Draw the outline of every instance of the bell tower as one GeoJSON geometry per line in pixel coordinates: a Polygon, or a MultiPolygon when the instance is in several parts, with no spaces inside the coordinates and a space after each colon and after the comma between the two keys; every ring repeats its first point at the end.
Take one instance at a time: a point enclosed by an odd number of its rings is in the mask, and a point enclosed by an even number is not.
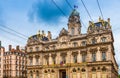
{"type": "Polygon", "coordinates": [[[73,36],[76,35],[80,35],[81,33],[81,24],[80,19],[79,12],[76,11],[76,9],[74,9],[69,17],[68,24],[68,30],[69,34],[73,36]]]}

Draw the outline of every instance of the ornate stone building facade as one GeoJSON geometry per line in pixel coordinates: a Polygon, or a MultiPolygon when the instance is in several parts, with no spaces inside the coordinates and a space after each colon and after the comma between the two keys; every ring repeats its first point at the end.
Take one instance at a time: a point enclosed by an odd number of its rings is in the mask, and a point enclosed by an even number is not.
{"type": "Polygon", "coordinates": [[[1,46],[1,40],[0,42],[0,78],[3,78],[3,64],[4,66],[3,59],[5,57],[3,57],[5,50],[5,48],[1,46]]]}
{"type": "Polygon", "coordinates": [[[40,31],[38,34],[32,36],[28,39],[27,46],[27,51],[28,55],[27,60],[27,77],[30,78],[117,78],[118,76],[118,66],[115,59],[114,45],[113,44],[114,40],[112,32],[110,23],[110,19],[109,19],[106,21],[99,18],[99,21],[95,23],[90,21],[89,24],[89,26],[86,34],[82,34],[81,31],[81,23],[79,13],[74,9],[69,17],[68,24],[68,30],[67,30],[64,28],[61,30],[59,35],[56,39],[52,39],[52,35],[50,31],[49,31],[47,36],[46,37],[44,32],[43,30],[41,35],[40,31]]]}
{"type": "Polygon", "coordinates": [[[15,50],[13,47],[12,49],[12,45],[9,45],[9,51],[4,52],[4,67],[3,65],[4,71],[3,78],[27,78],[26,75],[27,70],[26,69],[26,65],[27,63],[26,58],[26,54],[25,50],[20,49],[18,45],[15,50]]]}

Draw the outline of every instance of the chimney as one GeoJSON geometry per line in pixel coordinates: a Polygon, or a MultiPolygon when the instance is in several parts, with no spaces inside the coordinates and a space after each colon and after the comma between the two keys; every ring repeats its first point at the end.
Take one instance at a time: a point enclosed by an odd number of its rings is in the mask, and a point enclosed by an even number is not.
{"type": "Polygon", "coordinates": [[[16,46],[16,50],[19,51],[20,50],[19,46],[20,45],[16,46]]]}
{"type": "Polygon", "coordinates": [[[52,36],[50,31],[48,31],[48,39],[51,40],[52,38],[52,36]]]}
{"type": "Polygon", "coordinates": [[[9,51],[13,50],[12,49],[12,45],[9,45],[9,51]]]}

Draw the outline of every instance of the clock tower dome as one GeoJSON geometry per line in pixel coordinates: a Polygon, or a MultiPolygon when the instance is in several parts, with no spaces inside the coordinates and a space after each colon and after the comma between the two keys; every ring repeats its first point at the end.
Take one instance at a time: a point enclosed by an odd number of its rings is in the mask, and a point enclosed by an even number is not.
{"type": "Polygon", "coordinates": [[[78,13],[76,9],[74,9],[69,17],[68,24],[68,30],[69,34],[73,36],[78,35],[82,34],[81,33],[81,24],[80,20],[79,11],[78,13]]]}

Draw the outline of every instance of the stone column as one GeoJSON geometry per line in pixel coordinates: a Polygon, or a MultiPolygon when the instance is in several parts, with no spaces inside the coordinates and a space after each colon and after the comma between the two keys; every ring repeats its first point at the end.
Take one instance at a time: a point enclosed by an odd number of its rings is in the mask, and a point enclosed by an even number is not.
{"type": "Polygon", "coordinates": [[[49,64],[52,65],[53,63],[52,58],[50,53],[49,55],[49,64]]]}
{"type": "Polygon", "coordinates": [[[60,64],[60,53],[57,53],[56,60],[56,64],[60,64]]]}
{"type": "Polygon", "coordinates": [[[67,52],[66,61],[66,63],[69,63],[70,61],[70,54],[71,53],[67,52]]]}
{"type": "Polygon", "coordinates": [[[96,61],[101,61],[101,53],[98,48],[98,51],[96,53],[96,61]]]}
{"type": "Polygon", "coordinates": [[[31,64],[35,65],[36,63],[36,59],[34,55],[33,58],[33,63],[31,64]]]}
{"type": "Polygon", "coordinates": [[[109,61],[112,59],[111,52],[112,54],[111,49],[112,48],[109,44],[108,49],[106,53],[106,60],[109,61]]]}
{"type": "Polygon", "coordinates": [[[81,63],[82,61],[82,57],[80,53],[80,50],[78,53],[77,59],[78,63],[81,63]]]}
{"type": "Polygon", "coordinates": [[[36,78],[36,74],[37,73],[33,72],[33,78],[36,78]]]}

